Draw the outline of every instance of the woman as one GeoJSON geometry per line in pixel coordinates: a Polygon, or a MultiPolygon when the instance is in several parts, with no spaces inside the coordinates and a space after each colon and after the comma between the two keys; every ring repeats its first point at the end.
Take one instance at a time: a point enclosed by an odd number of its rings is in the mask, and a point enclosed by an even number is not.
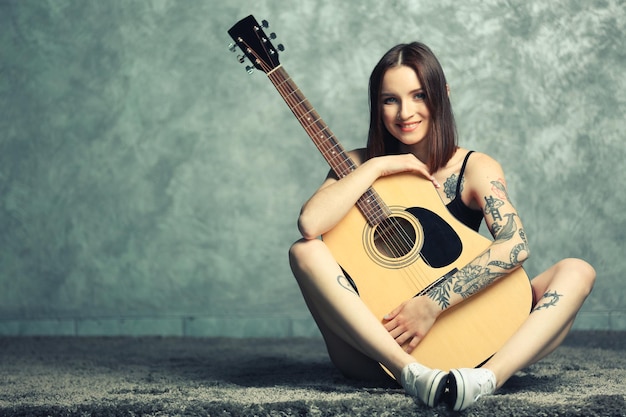
{"type": "Polygon", "coordinates": [[[595,270],[579,258],[562,260],[532,280],[533,310],[520,328],[497,353],[479,368],[453,369],[447,372],[420,365],[410,353],[419,343],[443,311],[484,288],[522,264],[530,253],[521,221],[507,194],[503,171],[498,163],[487,155],[458,147],[448,88],[442,68],[429,48],[421,43],[400,44],[386,53],[374,69],[370,78],[370,102],[371,116],[367,148],[350,152],[358,167],[340,180],[330,173],[322,185],[303,206],[297,223],[303,237],[290,248],[290,263],[305,300],[324,338],[331,360],[346,377],[370,380],[388,378],[380,365],[384,365],[407,392],[432,407],[444,398],[454,410],[462,410],[473,404],[480,396],[492,393],[517,371],[539,360],[554,350],[564,339],[595,280],[595,270]],[[477,231],[483,217],[494,239],[485,252],[449,278],[446,284],[450,291],[442,298],[442,293],[418,296],[407,300],[385,316],[382,323],[371,313],[353,289],[347,283],[348,279],[319,236],[333,228],[355,204],[359,197],[380,177],[406,172],[424,176],[431,181],[452,215],[477,231]]]}

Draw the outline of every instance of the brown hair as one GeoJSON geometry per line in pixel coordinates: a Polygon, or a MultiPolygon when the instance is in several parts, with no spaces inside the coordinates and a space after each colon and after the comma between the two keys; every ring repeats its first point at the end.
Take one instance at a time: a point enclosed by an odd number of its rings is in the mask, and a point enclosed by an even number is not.
{"type": "Polygon", "coordinates": [[[433,174],[448,162],[457,148],[457,133],[443,69],[432,51],[425,45],[418,42],[407,44],[399,44],[388,51],[377,64],[371,74],[369,84],[370,108],[370,125],[367,146],[367,158],[396,153],[400,152],[400,142],[387,131],[382,120],[382,103],[380,97],[383,78],[386,72],[390,68],[402,65],[410,67],[415,71],[423,89],[426,94],[425,103],[430,113],[431,123],[426,139],[428,144],[429,154],[429,160],[425,162],[433,174]]]}

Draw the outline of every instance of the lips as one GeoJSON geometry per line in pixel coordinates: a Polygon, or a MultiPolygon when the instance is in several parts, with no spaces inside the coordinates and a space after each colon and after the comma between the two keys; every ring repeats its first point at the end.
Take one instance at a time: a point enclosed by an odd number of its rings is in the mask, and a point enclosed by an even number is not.
{"type": "Polygon", "coordinates": [[[412,122],[410,123],[406,123],[398,124],[398,126],[402,132],[411,132],[415,130],[420,124],[422,122],[412,122]]]}

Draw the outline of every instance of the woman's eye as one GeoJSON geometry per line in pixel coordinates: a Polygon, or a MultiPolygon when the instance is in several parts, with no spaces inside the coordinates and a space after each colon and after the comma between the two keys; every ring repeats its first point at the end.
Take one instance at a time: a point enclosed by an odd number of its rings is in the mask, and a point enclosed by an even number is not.
{"type": "Polygon", "coordinates": [[[415,94],[415,99],[420,101],[424,101],[426,98],[426,93],[422,92],[415,94]]]}
{"type": "Polygon", "coordinates": [[[393,104],[397,102],[398,101],[394,98],[392,97],[388,97],[383,99],[383,104],[393,104]]]}

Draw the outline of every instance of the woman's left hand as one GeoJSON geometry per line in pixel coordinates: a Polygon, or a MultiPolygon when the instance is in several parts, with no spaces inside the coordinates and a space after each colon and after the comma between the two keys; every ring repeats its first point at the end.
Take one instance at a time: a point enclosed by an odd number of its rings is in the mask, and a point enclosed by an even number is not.
{"type": "Polygon", "coordinates": [[[436,302],[425,296],[418,296],[406,301],[384,317],[385,322],[384,326],[391,335],[397,342],[401,346],[406,344],[405,349],[410,354],[425,336],[433,325],[441,310],[436,302]]]}

